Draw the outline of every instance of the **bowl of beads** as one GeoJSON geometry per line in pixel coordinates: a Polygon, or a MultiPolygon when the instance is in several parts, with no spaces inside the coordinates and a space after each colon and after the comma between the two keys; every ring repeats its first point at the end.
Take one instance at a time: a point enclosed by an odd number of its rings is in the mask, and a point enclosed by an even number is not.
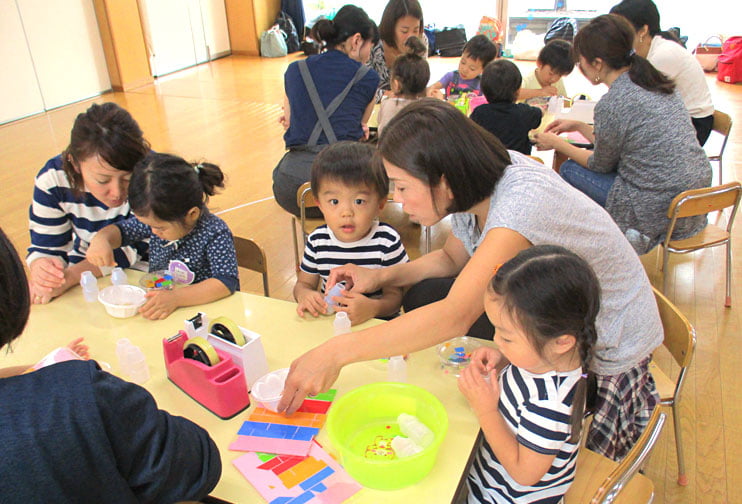
{"type": "Polygon", "coordinates": [[[175,281],[172,274],[169,271],[163,270],[156,271],[147,273],[142,276],[139,282],[140,286],[148,290],[169,290],[174,288],[175,281]]]}
{"type": "Polygon", "coordinates": [[[98,300],[103,304],[107,312],[112,316],[118,318],[127,318],[136,315],[138,308],[146,301],[145,296],[145,291],[138,287],[130,285],[112,285],[105,288],[99,292],[98,300]]]}
{"type": "Polygon", "coordinates": [[[438,345],[437,350],[441,366],[445,373],[452,373],[458,377],[461,370],[468,366],[473,351],[482,346],[475,338],[465,336],[454,338],[438,345]]]}
{"type": "Polygon", "coordinates": [[[326,425],[331,444],[346,471],[361,484],[374,489],[387,490],[399,489],[413,484],[423,479],[434,466],[440,446],[447,433],[448,419],[444,406],[433,394],[417,386],[401,383],[381,382],[358,387],[336,400],[329,412],[326,425]]]}

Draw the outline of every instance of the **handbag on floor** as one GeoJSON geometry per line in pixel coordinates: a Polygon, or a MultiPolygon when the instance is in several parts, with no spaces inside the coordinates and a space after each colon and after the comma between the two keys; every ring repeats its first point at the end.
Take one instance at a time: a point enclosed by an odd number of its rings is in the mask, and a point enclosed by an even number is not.
{"type": "Polygon", "coordinates": [[[264,31],[261,36],[260,43],[260,53],[262,57],[279,57],[286,56],[288,52],[285,33],[281,30],[277,24],[272,26],[269,30],[264,31]]]}
{"type": "Polygon", "coordinates": [[[727,83],[733,84],[738,82],[742,82],[742,37],[738,36],[726,38],[722,47],[722,52],[718,60],[718,67],[717,80],[727,83]]]}
{"type": "Polygon", "coordinates": [[[718,59],[722,51],[722,40],[717,36],[713,36],[706,39],[703,43],[699,43],[693,51],[695,57],[705,72],[715,72],[717,69],[717,65],[718,59]],[[718,40],[718,45],[714,43],[709,43],[715,39],[718,40]]]}

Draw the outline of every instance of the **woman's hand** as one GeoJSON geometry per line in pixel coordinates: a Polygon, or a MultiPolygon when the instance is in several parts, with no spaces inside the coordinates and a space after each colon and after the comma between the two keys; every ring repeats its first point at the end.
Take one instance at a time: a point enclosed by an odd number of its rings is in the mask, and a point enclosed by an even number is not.
{"type": "Polygon", "coordinates": [[[342,367],[342,363],[335,356],[331,348],[333,340],[329,341],[309,351],[292,362],[285,384],[281,399],[277,407],[278,412],[284,412],[288,415],[292,414],[300,407],[307,395],[316,395],[329,389],[336,380],[342,367]]]}
{"type": "Polygon", "coordinates": [[[346,282],[346,290],[360,293],[367,292],[375,292],[383,287],[380,281],[380,277],[381,269],[371,269],[362,267],[352,264],[346,264],[346,265],[335,268],[330,271],[325,291],[329,292],[336,283],[342,282],[346,282]]]}
{"type": "Polygon", "coordinates": [[[315,290],[305,290],[298,296],[297,303],[298,301],[297,312],[300,317],[304,318],[304,314],[307,310],[312,316],[317,317],[321,314],[327,313],[327,305],[322,294],[315,290]]]}
{"type": "Polygon", "coordinates": [[[487,374],[483,374],[478,366],[471,364],[461,372],[458,381],[458,387],[467,400],[478,417],[498,412],[499,395],[500,393],[497,372],[493,367],[487,374]]]}
{"type": "Polygon", "coordinates": [[[560,134],[565,132],[578,131],[586,124],[581,121],[565,119],[557,119],[548,125],[544,130],[545,133],[549,133],[560,134]]]}
{"type": "Polygon", "coordinates": [[[179,305],[176,292],[173,290],[158,290],[145,293],[146,303],[138,309],[139,313],[145,318],[152,320],[159,320],[167,318],[179,305]]]}
{"type": "Polygon", "coordinates": [[[32,295],[34,296],[33,302],[37,302],[34,298],[38,296],[51,297],[52,289],[57,289],[63,286],[65,281],[65,265],[60,259],[51,257],[42,257],[34,261],[30,266],[30,282],[32,295]]]}
{"type": "Polygon", "coordinates": [[[543,133],[536,133],[533,137],[536,146],[539,151],[555,149],[561,145],[566,141],[554,133],[541,132],[543,133]]]}

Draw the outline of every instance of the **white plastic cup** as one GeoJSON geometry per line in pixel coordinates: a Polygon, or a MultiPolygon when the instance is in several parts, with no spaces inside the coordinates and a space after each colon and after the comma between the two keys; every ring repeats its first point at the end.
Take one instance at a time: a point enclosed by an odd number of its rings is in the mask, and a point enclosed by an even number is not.
{"type": "Polygon", "coordinates": [[[119,267],[114,267],[111,273],[111,280],[113,285],[127,285],[128,281],[127,276],[123,269],[119,267]]]}
{"type": "Polygon", "coordinates": [[[397,419],[401,432],[406,436],[412,440],[423,449],[429,446],[434,441],[434,433],[416,417],[402,412],[397,419]]]}

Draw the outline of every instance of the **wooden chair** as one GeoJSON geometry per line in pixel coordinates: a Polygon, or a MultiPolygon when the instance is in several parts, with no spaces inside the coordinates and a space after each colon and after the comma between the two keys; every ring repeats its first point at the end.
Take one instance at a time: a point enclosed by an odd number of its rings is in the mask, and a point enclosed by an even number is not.
{"type": "Polygon", "coordinates": [[[685,316],[660,292],[654,287],[654,292],[663,326],[664,334],[663,344],[680,368],[677,379],[673,380],[659,368],[654,360],[650,362],[650,371],[653,375],[662,404],[672,408],[678,466],[678,484],[685,487],[688,483],[685,469],[681,435],[681,416],[679,406],[680,397],[686,374],[694,353],[696,338],[694,329],[685,316]]]}
{"type": "Polygon", "coordinates": [[[731,230],[742,193],[742,185],[737,181],[719,186],[685,191],[674,198],[667,212],[667,216],[670,220],[662,246],[662,251],[660,271],[664,272],[662,292],[667,292],[668,275],[667,266],[670,252],[677,253],[688,253],[699,249],[725,245],[727,258],[726,271],[726,290],[725,307],[731,307],[731,270],[732,266],[731,239],[731,230]],[[732,207],[725,230],[710,223],[698,234],[690,238],[679,240],[671,239],[678,218],[702,215],[712,212],[721,211],[728,207],[732,207]]]}
{"type": "Polygon", "coordinates": [[[665,420],[665,414],[660,412],[660,408],[655,408],[644,431],[634,446],[620,463],[585,448],[581,448],[578,457],[574,480],[564,498],[564,504],[601,504],[614,503],[632,504],[649,503],[653,500],[654,488],[652,481],[642,474],[636,474],[646,460],[658,438],[665,420]]]}
{"type": "Polygon", "coordinates": [[[727,114],[716,109],[713,115],[713,122],[712,131],[713,131],[723,136],[723,140],[718,154],[708,156],[709,161],[714,161],[718,162],[718,166],[719,184],[722,184],[723,173],[722,158],[732,126],[732,118],[727,114]]]}
{"type": "Polygon", "coordinates": [[[266,256],[264,251],[260,245],[251,239],[234,236],[234,242],[237,258],[237,262],[239,267],[245,268],[262,274],[264,295],[269,298],[269,291],[268,272],[266,256]]]}
{"type": "Polygon", "coordinates": [[[295,256],[295,264],[297,268],[300,263],[304,248],[309,234],[317,227],[325,223],[323,218],[306,218],[306,208],[316,208],[318,206],[311,189],[310,182],[306,182],[299,187],[297,191],[297,204],[300,210],[300,215],[298,222],[302,236],[301,249],[297,239],[297,217],[292,216],[292,232],[295,256]]]}

